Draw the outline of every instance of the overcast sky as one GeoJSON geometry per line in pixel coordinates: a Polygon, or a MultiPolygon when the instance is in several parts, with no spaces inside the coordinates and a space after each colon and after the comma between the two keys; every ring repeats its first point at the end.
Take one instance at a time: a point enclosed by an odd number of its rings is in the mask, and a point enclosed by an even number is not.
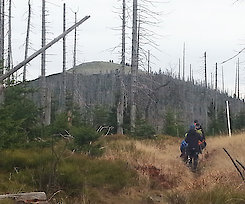
{"type": "MultiPolygon", "coordinates": [[[[209,83],[211,72],[214,72],[216,62],[218,63],[219,71],[219,86],[221,89],[221,62],[233,56],[245,46],[245,2],[241,0],[235,3],[235,0],[171,0],[167,1],[163,0],[157,0],[161,3],[157,4],[156,10],[163,12],[159,19],[161,22],[157,28],[152,28],[159,35],[155,41],[159,46],[159,52],[148,46],[146,49],[151,49],[151,53],[157,58],[152,57],[152,69],[157,72],[160,68],[164,71],[168,70],[178,74],[178,61],[182,56],[184,41],[186,46],[186,78],[188,77],[190,63],[194,71],[194,78],[199,79],[204,79],[204,60],[203,56],[205,51],[207,52],[208,78],[209,83]]],[[[91,0],[87,1],[75,0],[47,0],[48,42],[58,35],[62,32],[62,9],[64,1],[67,7],[67,27],[72,26],[74,19],[74,12],[78,12],[78,19],[82,19],[86,14],[92,17],[79,27],[78,32],[78,45],[77,64],[92,61],[108,61],[112,59],[116,62],[120,63],[120,49],[111,50],[120,44],[120,31],[115,28],[120,28],[121,24],[117,8],[121,7],[121,1],[115,0],[91,0]]],[[[13,6],[12,30],[13,36],[13,57],[14,65],[23,60],[25,35],[26,30],[27,6],[28,0],[13,0],[13,6]]],[[[33,13],[31,39],[33,49],[28,52],[31,54],[40,48],[41,42],[41,0],[31,0],[33,13]]],[[[47,75],[62,71],[62,40],[47,51],[47,75]]],[[[234,89],[235,80],[236,58],[224,64],[225,88],[234,89]]],[[[28,79],[37,78],[40,74],[40,58],[37,58],[29,64],[27,72],[28,79]]],[[[67,68],[72,68],[73,32],[67,38],[67,68]]],[[[245,52],[239,56],[241,63],[241,93],[245,96],[245,67],[244,58],[245,52]]],[[[129,1],[128,7],[132,7],[132,0],[129,1]]],[[[126,30],[130,38],[131,30],[126,30]]],[[[130,61],[130,53],[128,53],[127,61],[130,61]]],[[[128,50],[130,51],[130,42],[128,42],[128,50]]]]}

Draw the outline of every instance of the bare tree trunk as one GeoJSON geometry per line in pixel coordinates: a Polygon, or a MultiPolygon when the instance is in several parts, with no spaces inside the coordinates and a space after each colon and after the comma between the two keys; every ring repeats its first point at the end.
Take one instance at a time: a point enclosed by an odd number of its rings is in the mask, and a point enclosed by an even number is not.
{"type": "MultiPolygon", "coordinates": [[[[63,75],[62,84],[61,97],[60,102],[61,106],[60,108],[61,110],[65,110],[66,98],[66,38],[64,35],[63,40],[63,75]]],[[[64,2],[63,7],[63,32],[65,32],[66,28],[66,5],[64,2]]]]}
{"type": "Polygon", "coordinates": [[[150,64],[150,58],[151,54],[149,49],[148,52],[148,61],[147,59],[148,63],[148,73],[149,75],[151,71],[150,64]]]}
{"type": "Polygon", "coordinates": [[[238,57],[237,68],[237,97],[239,100],[240,96],[239,97],[240,93],[240,79],[239,81],[240,75],[239,77],[240,73],[240,64],[239,59],[238,57]]]}
{"type": "MultiPolygon", "coordinates": [[[[76,64],[76,59],[77,45],[77,28],[75,28],[74,35],[74,46],[73,61],[73,68],[75,68],[76,64]]],[[[77,14],[75,11],[75,24],[77,21],[77,14]]]]}
{"type": "Polygon", "coordinates": [[[224,94],[224,78],[223,65],[222,67],[222,90],[224,94]]]}
{"type": "MultiPolygon", "coordinates": [[[[50,118],[45,114],[49,111],[46,110],[47,106],[47,98],[46,87],[47,89],[46,82],[45,70],[46,66],[46,51],[44,50],[41,55],[41,107],[43,110],[42,121],[44,125],[47,125],[51,122],[46,119],[50,118]]],[[[42,0],[42,46],[43,48],[46,44],[46,0],[42,0]]]]}
{"type": "Polygon", "coordinates": [[[218,78],[217,80],[218,74],[218,66],[216,62],[215,75],[215,118],[217,121],[218,115],[218,110],[217,95],[218,87],[217,86],[217,82],[218,78]]]}
{"type": "Polygon", "coordinates": [[[180,81],[181,69],[181,61],[179,57],[179,69],[178,78],[180,81]]]}
{"type": "Polygon", "coordinates": [[[1,12],[0,16],[1,14],[0,25],[0,70],[1,68],[0,73],[1,76],[4,72],[4,33],[5,35],[4,30],[5,32],[4,28],[4,24],[5,10],[5,0],[1,0],[0,3],[1,8],[0,9],[1,12]]]}
{"type": "Polygon", "coordinates": [[[183,51],[183,82],[185,79],[185,44],[184,42],[183,51]]]}
{"type": "MultiPolygon", "coordinates": [[[[31,14],[31,5],[30,0],[28,2],[28,14],[27,29],[26,37],[25,52],[25,58],[26,60],[28,56],[29,40],[30,30],[31,14]]],[[[26,69],[27,65],[24,65],[23,74],[23,82],[26,81],[26,69]]]]}
{"type": "Polygon", "coordinates": [[[234,96],[236,99],[237,95],[237,77],[238,69],[237,68],[238,66],[236,62],[236,68],[235,81],[235,91],[234,96]]]}
{"type": "MultiPolygon", "coordinates": [[[[77,45],[77,30],[75,27],[74,34],[74,43],[73,58],[73,83],[72,90],[73,88],[72,93],[72,104],[74,104],[75,100],[75,96],[77,85],[76,87],[77,83],[77,78],[75,69],[76,65],[76,61],[77,45]]],[[[74,13],[75,17],[75,25],[77,22],[77,14],[76,12],[74,13]]],[[[73,110],[73,107],[72,108],[73,110]]]]}
{"type": "Polygon", "coordinates": [[[126,21],[125,17],[126,7],[126,2],[127,1],[123,0],[122,25],[122,53],[121,57],[122,57],[120,73],[119,72],[120,88],[119,92],[120,94],[119,99],[117,107],[117,133],[119,134],[123,134],[123,128],[124,110],[124,80],[125,62],[125,49],[126,51],[125,44],[125,35],[126,21]]]}
{"type": "MultiPolygon", "coordinates": [[[[11,26],[11,21],[12,15],[11,17],[12,13],[11,15],[12,11],[12,0],[9,0],[9,12],[8,16],[9,14],[8,22],[9,20],[8,25],[8,50],[7,71],[9,71],[12,67],[12,53],[11,40],[12,36],[11,35],[12,31],[11,26]]],[[[10,76],[8,80],[10,85],[11,82],[10,79],[11,81],[10,76]]],[[[13,80],[13,76],[12,74],[12,78],[13,80]]]]}
{"type": "Polygon", "coordinates": [[[206,51],[204,54],[204,61],[205,75],[205,86],[207,89],[207,60],[206,51]]]}
{"type": "Polygon", "coordinates": [[[189,68],[190,68],[189,72],[190,70],[190,78],[189,78],[191,83],[192,79],[192,68],[191,63],[189,68]]]}
{"type": "Polygon", "coordinates": [[[133,19],[132,38],[132,48],[131,71],[131,114],[130,112],[131,131],[134,131],[135,127],[136,115],[136,103],[135,99],[136,91],[137,71],[137,60],[138,62],[137,55],[137,44],[138,46],[137,39],[137,33],[138,35],[137,28],[137,0],[133,0],[133,19]]]}

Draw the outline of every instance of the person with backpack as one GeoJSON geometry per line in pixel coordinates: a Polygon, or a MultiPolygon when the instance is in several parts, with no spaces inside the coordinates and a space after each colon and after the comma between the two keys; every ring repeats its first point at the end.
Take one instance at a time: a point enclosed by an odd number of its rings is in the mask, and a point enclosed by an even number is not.
{"type": "Polygon", "coordinates": [[[186,149],[186,151],[188,156],[189,162],[189,166],[193,169],[191,170],[196,171],[198,163],[198,154],[200,153],[199,142],[200,140],[202,143],[203,139],[200,134],[197,133],[195,125],[191,125],[189,130],[185,139],[185,141],[188,145],[186,149]]]}
{"type": "Polygon", "coordinates": [[[196,119],[194,122],[196,129],[197,133],[200,134],[201,138],[202,136],[203,141],[201,142],[199,142],[200,150],[202,153],[202,150],[206,147],[207,143],[206,143],[204,131],[202,127],[198,121],[196,119]],[[196,120],[196,124],[195,122],[196,120]]]}
{"type": "Polygon", "coordinates": [[[187,148],[188,145],[184,139],[181,143],[180,147],[181,155],[180,156],[185,163],[188,161],[187,148]]]}

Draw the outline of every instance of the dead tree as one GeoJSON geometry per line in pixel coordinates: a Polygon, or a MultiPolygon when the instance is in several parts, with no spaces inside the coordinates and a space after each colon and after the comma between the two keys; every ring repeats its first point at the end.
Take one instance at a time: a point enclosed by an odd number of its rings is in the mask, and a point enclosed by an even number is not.
{"type": "MultiPolygon", "coordinates": [[[[49,123],[49,121],[46,121],[47,116],[45,114],[45,109],[47,105],[46,96],[47,98],[46,91],[46,79],[45,74],[46,58],[46,54],[45,50],[44,50],[41,55],[41,87],[40,94],[41,92],[41,97],[40,104],[41,102],[41,107],[43,110],[42,118],[42,122],[44,125],[48,125],[49,123]]],[[[43,48],[46,44],[46,0],[42,0],[42,37],[41,44],[43,48]]]]}
{"type": "Polygon", "coordinates": [[[119,94],[120,92],[117,108],[117,133],[119,134],[123,134],[123,129],[124,111],[124,81],[125,63],[125,53],[126,47],[125,43],[126,23],[126,14],[125,16],[126,10],[126,2],[127,1],[123,0],[122,7],[123,5],[122,18],[122,49],[121,58],[122,58],[120,71],[119,76],[119,94]]]}
{"type": "MultiPolygon", "coordinates": [[[[63,65],[62,82],[61,94],[60,105],[60,109],[63,110],[64,110],[65,105],[66,91],[66,38],[64,35],[63,40],[63,65]]],[[[63,32],[65,32],[66,28],[66,5],[64,2],[63,7],[63,32]]]]}
{"type": "MultiPolygon", "coordinates": [[[[27,59],[28,55],[29,41],[30,31],[31,15],[31,5],[30,0],[28,2],[28,13],[27,28],[26,35],[25,50],[25,59],[27,59]]],[[[23,69],[23,82],[26,81],[26,69],[27,65],[25,65],[23,69]]]]}
{"type": "Polygon", "coordinates": [[[1,11],[0,16],[0,74],[1,76],[4,72],[4,44],[5,46],[4,41],[5,31],[4,26],[5,10],[5,0],[0,0],[0,13],[1,11]]]}
{"type": "Polygon", "coordinates": [[[205,86],[207,89],[207,56],[205,51],[204,56],[204,62],[205,76],[205,86]]]}
{"type": "Polygon", "coordinates": [[[225,90],[224,89],[224,74],[223,65],[222,68],[222,88],[223,94],[225,90]]]}
{"type": "MultiPolygon", "coordinates": [[[[77,28],[75,28],[74,33],[74,43],[73,58],[73,68],[75,68],[76,64],[76,59],[77,45],[77,28]]],[[[75,24],[77,21],[77,12],[75,12],[75,24]]]]}
{"type": "Polygon", "coordinates": [[[218,115],[218,102],[217,97],[218,85],[217,80],[218,82],[218,65],[216,62],[215,69],[215,118],[217,121],[218,115]]]}
{"type": "Polygon", "coordinates": [[[134,131],[135,127],[136,117],[136,103],[135,99],[136,93],[137,73],[137,66],[138,62],[137,55],[137,49],[138,45],[137,40],[138,36],[137,27],[137,7],[138,5],[137,0],[133,0],[133,17],[132,36],[132,47],[131,68],[131,96],[130,98],[131,102],[130,121],[131,127],[131,131],[134,131]]]}
{"type": "Polygon", "coordinates": [[[179,57],[179,65],[178,63],[179,67],[178,78],[180,81],[181,68],[181,61],[179,57]]]}
{"type": "MultiPolygon", "coordinates": [[[[72,91],[72,99],[73,103],[72,108],[73,110],[74,101],[75,103],[75,98],[77,90],[76,91],[77,87],[77,77],[75,67],[76,67],[76,63],[77,47],[77,30],[75,27],[74,32],[74,38],[73,53],[73,73],[72,77],[73,75],[72,86],[73,90],[72,91]]],[[[77,12],[74,12],[74,20],[76,24],[77,21],[77,12]]]]}
{"type": "MultiPolygon", "coordinates": [[[[8,54],[7,67],[7,71],[9,71],[12,67],[12,48],[11,43],[12,45],[11,40],[12,36],[11,35],[12,32],[11,27],[11,21],[12,15],[11,17],[12,13],[11,15],[12,11],[12,0],[9,0],[9,5],[8,20],[8,54]]],[[[9,84],[11,83],[10,78],[9,76],[8,82],[9,84]]],[[[13,79],[13,76],[12,77],[13,79]]]]}
{"type": "Polygon", "coordinates": [[[240,80],[239,82],[240,75],[239,77],[240,73],[239,74],[240,70],[240,64],[239,59],[238,57],[237,68],[237,97],[239,100],[240,96],[239,97],[240,93],[240,80]]]}
{"type": "Polygon", "coordinates": [[[185,44],[184,42],[183,49],[183,77],[182,78],[184,82],[185,79],[185,44]]]}

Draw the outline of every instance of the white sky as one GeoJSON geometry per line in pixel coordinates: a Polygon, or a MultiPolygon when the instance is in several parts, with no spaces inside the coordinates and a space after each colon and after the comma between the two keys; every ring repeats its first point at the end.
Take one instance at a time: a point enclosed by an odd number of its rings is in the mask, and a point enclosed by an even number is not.
{"type": "MultiPolygon", "coordinates": [[[[233,56],[245,46],[245,2],[242,0],[234,4],[234,0],[170,0],[167,2],[164,0],[157,0],[162,3],[157,4],[157,10],[164,12],[160,17],[161,23],[158,28],[152,28],[161,36],[155,41],[159,46],[159,51],[151,49],[151,53],[158,58],[156,59],[152,58],[152,69],[157,72],[160,68],[164,71],[171,70],[177,74],[178,70],[178,59],[182,57],[182,52],[184,41],[186,45],[186,78],[188,77],[190,63],[194,71],[194,79],[204,79],[204,52],[207,51],[208,69],[208,81],[210,81],[210,73],[214,71],[216,62],[218,62],[219,70],[219,86],[221,89],[221,62],[233,56]]],[[[48,24],[48,42],[58,35],[62,32],[63,4],[65,1],[67,8],[67,28],[73,24],[74,18],[73,12],[77,11],[79,20],[88,14],[92,17],[79,27],[77,64],[92,61],[108,61],[112,59],[116,62],[120,63],[120,48],[113,51],[110,49],[121,44],[120,31],[114,30],[122,25],[116,7],[121,7],[121,1],[115,0],[89,0],[85,1],[77,0],[47,0],[47,6],[48,14],[47,18],[48,24]]],[[[27,4],[28,0],[13,0],[13,6],[12,30],[13,36],[12,44],[14,65],[23,60],[24,56],[24,46],[26,27],[27,9],[27,4]]],[[[33,12],[31,40],[33,49],[38,50],[41,44],[41,0],[31,0],[33,12]]],[[[62,40],[47,51],[47,75],[62,71],[62,40]]],[[[237,58],[223,65],[225,78],[225,88],[234,89],[235,79],[235,66],[237,58]]],[[[30,63],[27,72],[28,79],[32,79],[40,76],[40,56],[30,63]]],[[[72,67],[73,43],[73,32],[67,38],[67,68],[72,67]]],[[[239,56],[241,63],[241,88],[240,92],[245,96],[245,58],[245,52],[239,56]]],[[[132,0],[130,0],[128,7],[132,7],[132,0]]],[[[30,50],[28,54],[32,54],[35,50],[30,50]]],[[[127,46],[130,51],[130,40],[127,46]]],[[[131,30],[127,30],[130,38],[131,30]]],[[[130,60],[130,52],[127,58],[130,60]]]]}

